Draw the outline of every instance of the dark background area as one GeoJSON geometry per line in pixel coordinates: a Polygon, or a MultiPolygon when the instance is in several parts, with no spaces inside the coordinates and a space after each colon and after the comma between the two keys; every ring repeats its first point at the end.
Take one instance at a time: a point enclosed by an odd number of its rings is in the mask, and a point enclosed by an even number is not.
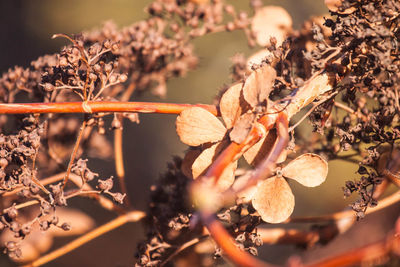
{"type": "MultiPolygon", "coordinates": [[[[147,16],[143,8],[152,1],[134,0],[89,0],[85,1],[79,0],[60,1],[56,0],[26,1],[18,0],[8,1],[0,0],[0,71],[5,72],[9,68],[15,65],[27,67],[31,61],[42,55],[58,52],[62,46],[66,44],[65,40],[50,40],[54,33],[72,34],[98,27],[105,21],[113,20],[121,27],[131,24],[147,16]]],[[[175,132],[175,115],[140,115],[140,125],[125,121],[124,136],[124,150],[127,184],[131,201],[137,208],[145,210],[149,194],[149,188],[156,178],[165,171],[167,162],[171,160],[173,155],[182,156],[186,148],[179,140],[175,132]]],[[[244,36],[241,32],[229,33],[222,33],[204,37],[195,42],[197,54],[201,56],[198,70],[190,73],[184,78],[174,79],[169,82],[167,97],[162,100],[145,93],[138,101],[160,101],[184,103],[211,103],[219,87],[226,83],[230,83],[229,72],[230,63],[229,58],[239,52],[249,55],[256,50],[249,50],[244,36]]],[[[124,266],[133,265],[137,242],[144,238],[144,229],[140,223],[126,225],[93,241],[45,266],[124,266]]],[[[341,188],[346,180],[355,178],[356,165],[340,162],[331,162],[328,180],[322,186],[315,188],[306,188],[291,182],[296,199],[295,215],[310,215],[323,214],[343,209],[350,201],[342,201],[343,197],[341,188]]],[[[328,12],[321,1],[304,0],[300,1],[264,1],[265,4],[277,4],[286,8],[293,18],[295,28],[300,28],[301,22],[313,15],[320,15],[328,12]]],[[[96,219],[96,224],[100,225],[115,217],[115,214],[105,211],[87,199],[70,200],[70,206],[79,208],[96,219]]],[[[286,245],[267,249],[262,254],[264,258],[276,263],[282,263],[293,253],[300,254],[301,250],[286,245]]],[[[106,161],[90,160],[89,165],[93,171],[100,173],[102,179],[115,174],[113,158],[106,161]]],[[[389,217],[387,226],[382,225],[374,234],[368,235],[369,240],[380,237],[391,226],[389,217]]],[[[332,252],[332,247],[316,250],[306,257],[321,255],[327,251],[332,252]]],[[[231,1],[231,3],[243,9],[248,9],[248,1],[231,1]]],[[[0,266],[13,266],[3,255],[0,259],[0,266]]],[[[55,247],[61,246],[73,237],[56,240],[55,247]]],[[[341,242],[353,244],[359,242],[352,236],[341,242]]],[[[363,229],[369,221],[364,220],[355,230],[363,229]]]]}

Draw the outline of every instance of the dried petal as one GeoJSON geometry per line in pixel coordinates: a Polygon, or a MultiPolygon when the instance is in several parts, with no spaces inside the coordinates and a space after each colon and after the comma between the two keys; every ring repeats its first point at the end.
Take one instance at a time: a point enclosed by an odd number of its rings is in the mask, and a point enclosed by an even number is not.
{"type": "Polygon", "coordinates": [[[242,113],[243,109],[242,108],[243,102],[242,104],[240,100],[241,98],[241,92],[243,85],[242,83],[237,83],[229,88],[222,96],[220,102],[220,109],[221,115],[223,119],[227,129],[229,129],[233,127],[234,123],[239,117],[242,113]]]}
{"type": "Polygon", "coordinates": [[[177,118],[176,123],[177,132],[182,142],[188,145],[193,146],[197,146],[205,143],[212,142],[216,142],[222,140],[226,132],[226,128],[223,126],[222,122],[217,119],[213,114],[206,110],[202,108],[197,107],[193,107],[184,110],[177,118]]]}
{"type": "Polygon", "coordinates": [[[261,183],[257,185],[257,190],[252,200],[252,205],[257,211],[265,222],[272,223],[279,223],[284,221],[292,214],[294,207],[294,197],[290,188],[288,184],[284,178],[278,177],[275,176],[267,179],[261,183]]]}
{"type": "MultiPolygon", "coordinates": [[[[194,179],[202,175],[215,160],[217,156],[224,146],[218,143],[213,145],[205,150],[197,157],[192,166],[192,175],[194,179]]],[[[218,181],[218,187],[223,191],[227,189],[231,186],[234,181],[234,172],[237,167],[237,160],[229,165],[227,167],[223,172],[221,176],[218,181]]]]}
{"type": "Polygon", "coordinates": [[[289,14],[286,10],[281,7],[275,6],[267,6],[257,10],[252,22],[252,30],[256,33],[257,43],[261,46],[265,46],[269,44],[271,37],[276,37],[278,46],[282,43],[285,37],[288,32],[292,27],[292,20],[289,14]]]}
{"type": "Polygon", "coordinates": [[[328,164],[323,158],[316,154],[308,153],[301,155],[289,163],[282,171],[284,177],[291,178],[295,180],[305,186],[310,187],[314,187],[319,185],[325,181],[328,171],[328,164]]]}
{"type": "Polygon", "coordinates": [[[251,75],[247,78],[243,87],[243,94],[244,98],[253,108],[261,104],[267,100],[275,80],[276,74],[275,69],[268,65],[264,65],[251,73],[251,75]]]}
{"type": "Polygon", "coordinates": [[[189,178],[193,178],[192,171],[192,166],[197,157],[201,154],[201,150],[197,149],[191,149],[186,153],[181,165],[181,170],[184,175],[189,178]]]}
{"type": "MultiPolygon", "coordinates": [[[[271,129],[266,136],[261,139],[254,145],[245,152],[243,156],[247,162],[253,166],[257,166],[261,161],[265,159],[272,149],[275,143],[277,137],[276,130],[277,129],[271,129]]],[[[286,160],[287,151],[285,150],[284,150],[279,157],[276,163],[281,163],[286,160]]]]}
{"type": "Polygon", "coordinates": [[[241,115],[235,124],[231,132],[230,133],[230,139],[234,142],[238,143],[242,143],[246,138],[253,127],[256,116],[254,113],[246,113],[242,115],[241,115]]]}

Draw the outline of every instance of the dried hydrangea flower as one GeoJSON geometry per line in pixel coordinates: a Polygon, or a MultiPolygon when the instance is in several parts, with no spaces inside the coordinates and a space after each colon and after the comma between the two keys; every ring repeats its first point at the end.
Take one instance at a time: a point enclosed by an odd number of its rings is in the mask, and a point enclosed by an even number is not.
{"type": "MultiPolygon", "coordinates": [[[[194,107],[184,110],[178,117],[176,121],[177,132],[182,142],[191,146],[202,146],[206,148],[200,152],[189,151],[184,161],[185,168],[183,168],[185,175],[193,177],[195,179],[205,172],[219,153],[226,145],[227,132],[229,132],[230,140],[239,143],[243,142],[256,122],[257,110],[265,110],[268,102],[268,97],[274,83],[276,75],[276,71],[271,66],[265,65],[251,73],[244,83],[239,83],[232,86],[222,95],[219,106],[224,125],[218,118],[208,111],[199,107],[194,107]]],[[[220,189],[224,190],[230,187],[234,180],[234,172],[237,166],[237,161],[234,161],[226,168],[218,182],[220,189]]]]}
{"type": "Polygon", "coordinates": [[[292,214],[295,203],[293,194],[285,178],[293,179],[305,186],[310,187],[316,187],[325,181],[328,171],[328,163],[323,158],[318,155],[310,153],[306,153],[296,158],[283,168],[280,173],[259,183],[257,189],[252,197],[252,204],[265,222],[272,223],[279,223],[285,221],[292,214]]]}

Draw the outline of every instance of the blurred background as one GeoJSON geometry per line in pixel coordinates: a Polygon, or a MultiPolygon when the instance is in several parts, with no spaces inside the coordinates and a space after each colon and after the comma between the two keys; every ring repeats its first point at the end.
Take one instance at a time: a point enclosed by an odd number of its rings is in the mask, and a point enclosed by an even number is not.
{"type": "MultiPolygon", "coordinates": [[[[58,52],[62,46],[66,44],[64,40],[51,40],[51,36],[56,33],[74,34],[100,26],[107,20],[112,20],[122,27],[147,17],[144,8],[152,1],[148,0],[88,0],[84,1],[78,0],[61,1],[53,0],[30,1],[16,0],[10,1],[0,0],[0,71],[5,72],[9,68],[15,65],[27,67],[31,61],[42,55],[58,52]]],[[[127,183],[131,202],[139,209],[146,210],[149,194],[149,187],[166,169],[166,165],[174,155],[183,156],[186,146],[180,143],[175,131],[175,115],[155,115],[140,115],[140,125],[125,121],[124,136],[124,150],[127,183]]],[[[212,103],[218,88],[230,82],[230,58],[237,53],[251,54],[244,36],[241,32],[215,34],[201,38],[195,42],[195,50],[200,57],[199,68],[183,78],[169,80],[166,99],[159,99],[145,93],[138,101],[161,101],[183,103],[212,103]]],[[[126,225],[93,241],[45,266],[128,266],[133,264],[137,241],[144,238],[144,229],[140,223],[126,225]]],[[[291,184],[296,200],[295,215],[311,215],[322,214],[341,210],[348,205],[349,200],[344,201],[341,188],[346,180],[353,180],[358,166],[343,162],[331,162],[328,180],[322,186],[315,188],[305,188],[294,183],[291,184]]],[[[267,5],[281,5],[292,15],[295,28],[299,28],[303,21],[313,15],[327,14],[327,10],[322,1],[304,0],[263,1],[267,5]]],[[[87,199],[70,201],[72,206],[78,207],[95,218],[97,225],[101,225],[116,216],[105,211],[87,199]]],[[[272,248],[267,247],[261,254],[263,258],[275,263],[283,263],[289,255],[302,253],[302,250],[289,246],[276,246],[272,248]]],[[[111,175],[115,175],[113,159],[106,161],[89,160],[89,165],[93,171],[100,173],[103,179],[111,175]]],[[[376,229],[376,233],[369,234],[364,241],[372,241],[382,236],[392,224],[388,221],[387,226],[383,225],[376,229]]],[[[304,256],[311,258],[332,250],[332,245],[322,248],[317,248],[304,256]]],[[[360,242],[351,235],[333,246],[345,248],[340,244],[356,245],[360,242]]],[[[237,7],[248,11],[248,1],[229,1],[237,7]]],[[[0,256],[0,266],[15,266],[4,256],[0,256]]],[[[73,238],[57,239],[54,247],[60,246],[73,238]]],[[[358,231],[370,221],[364,220],[357,226],[358,231]]]]}

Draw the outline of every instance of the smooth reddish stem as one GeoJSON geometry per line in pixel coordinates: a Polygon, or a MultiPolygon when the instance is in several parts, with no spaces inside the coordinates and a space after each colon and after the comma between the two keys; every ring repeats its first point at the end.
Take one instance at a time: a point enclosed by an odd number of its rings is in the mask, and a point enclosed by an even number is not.
{"type": "Polygon", "coordinates": [[[184,109],[191,107],[202,107],[216,116],[219,116],[219,112],[216,107],[212,105],[194,104],[159,103],[149,102],[125,102],[103,101],[90,101],[86,102],[71,102],[49,103],[0,103],[0,114],[14,114],[37,113],[86,113],[109,112],[128,112],[151,113],[177,114],[181,113],[184,109]]]}
{"type": "Polygon", "coordinates": [[[220,177],[227,166],[239,158],[242,153],[247,149],[252,146],[260,140],[266,133],[262,126],[255,125],[250,132],[247,138],[242,143],[238,144],[234,142],[230,143],[226,149],[220,154],[212,165],[208,170],[204,176],[209,178],[214,177],[215,179],[215,183],[217,183],[220,177]]]}

